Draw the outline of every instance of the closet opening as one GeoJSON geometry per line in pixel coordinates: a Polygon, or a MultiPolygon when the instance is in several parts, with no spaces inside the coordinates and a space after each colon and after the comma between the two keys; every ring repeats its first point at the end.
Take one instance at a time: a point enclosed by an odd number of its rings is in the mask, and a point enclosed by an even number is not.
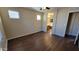
{"type": "Polygon", "coordinates": [[[65,37],[66,37],[70,38],[75,39],[77,34],[79,30],[79,12],[75,12],[73,13],[69,13],[68,21],[66,29],[65,37]]]}

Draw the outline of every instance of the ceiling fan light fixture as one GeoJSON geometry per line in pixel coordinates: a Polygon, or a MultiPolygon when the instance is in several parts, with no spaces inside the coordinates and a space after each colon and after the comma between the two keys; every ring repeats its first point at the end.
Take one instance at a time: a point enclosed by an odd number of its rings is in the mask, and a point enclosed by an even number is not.
{"type": "Polygon", "coordinates": [[[47,7],[41,7],[40,10],[45,10],[45,9],[49,10],[51,8],[47,7]]]}
{"type": "Polygon", "coordinates": [[[46,9],[46,7],[43,7],[43,9],[46,9]]]}

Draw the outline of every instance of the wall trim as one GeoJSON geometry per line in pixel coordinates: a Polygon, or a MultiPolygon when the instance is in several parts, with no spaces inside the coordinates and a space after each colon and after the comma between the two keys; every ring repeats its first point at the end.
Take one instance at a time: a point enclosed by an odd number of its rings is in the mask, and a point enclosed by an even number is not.
{"type": "Polygon", "coordinates": [[[6,39],[9,40],[10,40],[18,38],[25,36],[27,36],[35,34],[40,32],[44,32],[42,31],[37,31],[39,32],[30,33],[32,34],[22,35],[11,38],[6,39]]]}

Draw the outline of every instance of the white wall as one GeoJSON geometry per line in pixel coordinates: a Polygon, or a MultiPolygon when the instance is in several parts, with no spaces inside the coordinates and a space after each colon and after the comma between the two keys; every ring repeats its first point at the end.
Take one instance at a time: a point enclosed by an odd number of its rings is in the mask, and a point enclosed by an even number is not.
{"type": "Polygon", "coordinates": [[[45,12],[43,16],[42,27],[42,31],[46,32],[47,30],[47,13],[48,15],[47,11],[46,14],[45,12]]]}
{"type": "Polygon", "coordinates": [[[2,20],[0,16],[0,51],[3,50],[7,50],[7,42],[6,38],[3,27],[2,20]]]}
{"type": "Polygon", "coordinates": [[[57,16],[57,20],[55,24],[56,24],[56,29],[55,34],[60,36],[63,37],[65,36],[66,30],[68,19],[69,13],[74,12],[79,12],[79,8],[74,7],[72,8],[65,8],[61,7],[63,8],[58,9],[57,16]]]}
{"type": "Polygon", "coordinates": [[[68,10],[66,9],[62,9],[58,10],[57,16],[56,27],[55,34],[60,36],[64,37],[66,27],[67,23],[68,15],[68,10]]]}
{"type": "Polygon", "coordinates": [[[0,10],[2,18],[3,24],[5,29],[6,35],[8,39],[12,39],[18,37],[31,34],[41,31],[41,21],[42,20],[38,21],[37,22],[36,15],[41,15],[43,14],[32,10],[31,10],[24,8],[10,8],[6,7],[8,8],[5,7],[4,8],[0,8],[0,10]],[[13,20],[8,17],[8,10],[18,11],[20,14],[20,19],[16,20],[17,19],[13,19],[13,20]]]}

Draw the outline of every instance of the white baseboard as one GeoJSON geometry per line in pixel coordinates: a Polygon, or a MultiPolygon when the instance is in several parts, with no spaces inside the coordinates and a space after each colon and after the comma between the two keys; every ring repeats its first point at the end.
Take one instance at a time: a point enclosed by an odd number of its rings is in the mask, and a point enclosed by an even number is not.
{"type": "Polygon", "coordinates": [[[29,33],[31,34],[20,35],[15,37],[7,38],[7,40],[11,40],[17,38],[24,36],[30,35],[41,31],[36,31],[38,32],[29,33]]]}
{"type": "Polygon", "coordinates": [[[11,40],[17,38],[24,36],[26,35],[19,35],[21,36],[12,37],[7,39],[7,40],[11,40]]]}
{"type": "Polygon", "coordinates": [[[68,33],[68,35],[76,36],[76,34],[68,33]]]}

